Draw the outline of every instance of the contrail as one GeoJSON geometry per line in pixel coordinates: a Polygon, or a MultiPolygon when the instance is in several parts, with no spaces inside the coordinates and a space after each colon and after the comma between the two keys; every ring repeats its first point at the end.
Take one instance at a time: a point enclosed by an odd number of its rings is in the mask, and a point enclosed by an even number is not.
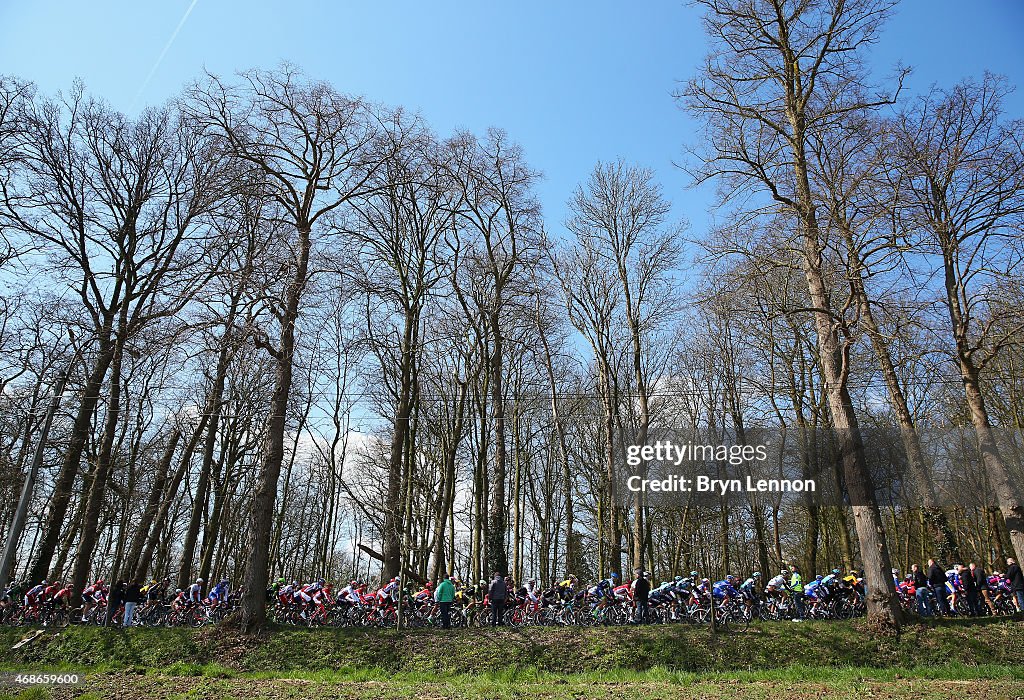
{"type": "Polygon", "coordinates": [[[165,45],[162,51],[146,77],[129,107],[129,111],[132,111],[155,74],[176,38],[198,2],[198,0],[192,0],[192,1],[182,17],[174,31],[165,45]]]}

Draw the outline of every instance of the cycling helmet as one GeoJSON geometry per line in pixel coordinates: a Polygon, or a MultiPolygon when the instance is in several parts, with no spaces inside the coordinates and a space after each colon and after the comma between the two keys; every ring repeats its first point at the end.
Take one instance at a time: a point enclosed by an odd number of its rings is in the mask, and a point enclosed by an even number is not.
{"type": "Polygon", "coordinates": [[[816,577],[816,581],[820,582],[823,580],[823,576],[821,575],[817,575],[816,577]]]}
{"type": "Polygon", "coordinates": [[[204,583],[204,579],[202,578],[198,578],[196,582],[199,583],[204,583]]]}
{"type": "Polygon", "coordinates": [[[891,573],[895,575],[899,573],[897,568],[892,568],[891,571],[891,573]]]}
{"type": "Polygon", "coordinates": [[[669,583],[668,581],[662,581],[660,585],[662,586],[666,586],[670,584],[669,583]]]}
{"type": "Polygon", "coordinates": [[[318,585],[323,586],[325,582],[324,579],[320,578],[317,582],[318,585]]]}
{"type": "Polygon", "coordinates": [[[47,584],[48,586],[48,581],[44,579],[41,583],[40,585],[46,586],[47,584]]]}
{"type": "Polygon", "coordinates": [[[730,574],[729,573],[726,577],[727,582],[728,581],[732,581],[736,580],[736,577],[734,575],[730,574]]]}
{"type": "Polygon", "coordinates": [[[355,580],[351,580],[349,584],[349,585],[354,587],[358,585],[358,582],[355,580]]]}
{"type": "Polygon", "coordinates": [[[674,580],[677,583],[681,582],[685,579],[681,576],[676,576],[674,580]]]}
{"type": "Polygon", "coordinates": [[[785,576],[790,574],[790,572],[788,569],[784,568],[782,570],[781,568],[780,575],[781,575],[785,576]]]}
{"type": "Polygon", "coordinates": [[[761,573],[759,572],[754,572],[752,576],[752,578],[757,579],[761,577],[761,573]]]}
{"type": "Polygon", "coordinates": [[[695,578],[697,578],[699,575],[700,574],[696,571],[690,571],[690,577],[695,578]]]}
{"type": "Polygon", "coordinates": [[[619,579],[619,575],[618,574],[613,572],[613,573],[610,574],[610,578],[613,580],[617,580],[619,579]]]}
{"type": "Polygon", "coordinates": [[[175,592],[177,596],[177,594],[181,594],[183,592],[182,589],[178,588],[175,592]]]}
{"type": "Polygon", "coordinates": [[[830,572],[834,575],[838,575],[841,573],[840,569],[836,568],[835,568],[830,572]]]}

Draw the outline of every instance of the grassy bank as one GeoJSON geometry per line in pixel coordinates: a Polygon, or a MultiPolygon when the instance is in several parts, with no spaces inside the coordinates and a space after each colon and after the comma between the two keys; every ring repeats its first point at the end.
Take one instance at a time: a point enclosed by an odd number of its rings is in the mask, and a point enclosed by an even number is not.
{"type": "Polygon", "coordinates": [[[10,647],[25,634],[25,630],[2,629],[0,663],[5,668],[58,668],[74,666],[124,670],[215,665],[236,672],[312,672],[345,668],[370,669],[390,673],[475,673],[538,668],[557,674],[590,672],[641,671],[656,668],[695,673],[780,669],[795,665],[811,667],[908,668],[961,664],[965,666],[1024,664],[1024,622],[965,620],[907,627],[899,637],[881,637],[861,628],[857,623],[821,622],[764,624],[743,632],[712,637],[706,629],[687,626],[655,626],[639,628],[530,628],[518,630],[458,630],[447,633],[435,631],[273,629],[260,638],[247,638],[222,629],[134,629],[125,631],[73,627],[58,633],[47,631],[41,639],[17,651],[10,647]]]}
{"type": "Polygon", "coordinates": [[[855,623],[774,623],[712,638],[707,629],[684,626],[617,628],[429,631],[273,629],[260,638],[247,638],[224,629],[137,629],[125,631],[82,628],[46,632],[39,640],[16,651],[10,648],[26,631],[5,629],[0,632],[0,670],[77,671],[86,677],[85,685],[72,689],[34,689],[12,697],[60,698],[79,696],[131,698],[270,697],[417,698],[622,697],[651,698],[678,697],[683,686],[688,698],[822,697],[864,697],[864,689],[875,687],[883,697],[947,697],[961,693],[969,680],[972,697],[1015,697],[1024,693],[1024,622],[965,620],[907,627],[899,637],[879,637],[855,623]]]}

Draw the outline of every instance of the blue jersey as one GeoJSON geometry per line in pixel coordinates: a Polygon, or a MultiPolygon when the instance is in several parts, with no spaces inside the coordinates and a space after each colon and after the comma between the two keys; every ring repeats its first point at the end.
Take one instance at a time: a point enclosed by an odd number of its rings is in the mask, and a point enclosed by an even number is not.
{"type": "Polygon", "coordinates": [[[712,590],[714,597],[719,598],[723,598],[727,596],[737,596],[739,593],[733,585],[727,581],[723,580],[715,583],[712,590]]]}

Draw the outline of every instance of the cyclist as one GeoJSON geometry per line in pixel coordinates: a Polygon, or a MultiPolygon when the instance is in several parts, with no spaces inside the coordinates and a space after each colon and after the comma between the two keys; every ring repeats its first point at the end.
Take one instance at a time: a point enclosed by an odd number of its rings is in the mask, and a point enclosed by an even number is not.
{"type": "Polygon", "coordinates": [[[45,588],[40,598],[40,602],[43,603],[51,602],[57,593],[62,589],[63,585],[61,581],[55,581],[45,588]]]}
{"type": "Polygon", "coordinates": [[[804,597],[811,601],[811,607],[810,611],[812,614],[817,610],[821,600],[818,593],[824,593],[823,585],[824,581],[824,577],[820,574],[815,577],[815,580],[805,586],[803,592],[804,597]]]}
{"type": "Polygon", "coordinates": [[[377,602],[378,606],[383,606],[386,602],[396,600],[399,587],[399,577],[394,577],[384,586],[379,589],[376,594],[377,602]]]}
{"type": "Polygon", "coordinates": [[[523,590],[525,598],[529,600],[535,609],[541,605],[541,593],[536,579],[530,579],[523,590]]]}
{"type": "Polygon", "coordinates": [[[53,594],[52,601],[51,601],[54,608],[61,608],[65,609],[69,608],[71,598],[73,591],[73,587],[71,583],[68,583],[53,594]]]}
{"type": "Polygon", "coordinates": [[[433,582],[427,581],[422,589],[413,594],[413,599],[418,605],[433,598],[433,582]]]}
{"type": "Polygon", "coordinates": [[[575,596],[578,580],[575,575],[569,574],[565,579],[558,583],[559,596],[563,601],[571,598],[575,596]]]}
{"type": "Polygon", "coordinates": [[[221,579],[211,590],[209,596],[210,601],[215,604],[221,604],[226,603],[229,592],[230,582],[226,579],[221,579]]]}
{"type": "Polygon", "coordinates": [[[760,582],[761,576],[761,572],[755,572],[741,584],[739,588],[740,593],[744,601],[744,605],[749,612],[758,599],[758,593],[757,586],[760,582]]]}
{"type": "Polygon", "coordinates": [[[188,590],[188,601],[195,604],[201,604],[203,599],[203,590],[204,578],[198,578],[195,582],[191,584],[188,590]]]}
{"type": "Polygon", "coordinates": [[[295,592],[298,588],[298,581],[294,581],[286,585],[279,587],[277,591],[277,598],[281,606],[286,607],[290,606],[294,601],[295,592]]]}
{"type": "Polygon", "coordinates": [[[43,593],[49,585],[47,581],[43,580],[41,583],[31,588],[25,593],[24,602],[25,607],[34,610],[37,606],[43,593]]]}
{"type": "Polygon", "coordinates": [[[956,564],[953,568],[945,572],[946,578],[945,590],[941,593],[947,597],[948,602],[947,609],[951,612],[955,612],[959,594],[963,589],[961,577],[962,565],[956,564]]]}
{"type": "Polygon", "coordinates": [[[726,578],[715,583],[712,588],[712,595],[715,600],[723,604],[740,596],[740,592],[736,587],[736,576],[729,574],[726,578]]]}
{"type": "Polygon", "coordinates": [[[359,604],[361,599],[358,581],[352,579],[347,586],[339,590],[337,598],[339,604],[343,604],[349,606],[359,604]]]}
{"type": "Polygon", "coordinates": [[[173,612],[178,612],[188,605],[189,601],[187,592],[181,589],[176,589],[174,596],[171,602],[171,608],[173,612]]]}

